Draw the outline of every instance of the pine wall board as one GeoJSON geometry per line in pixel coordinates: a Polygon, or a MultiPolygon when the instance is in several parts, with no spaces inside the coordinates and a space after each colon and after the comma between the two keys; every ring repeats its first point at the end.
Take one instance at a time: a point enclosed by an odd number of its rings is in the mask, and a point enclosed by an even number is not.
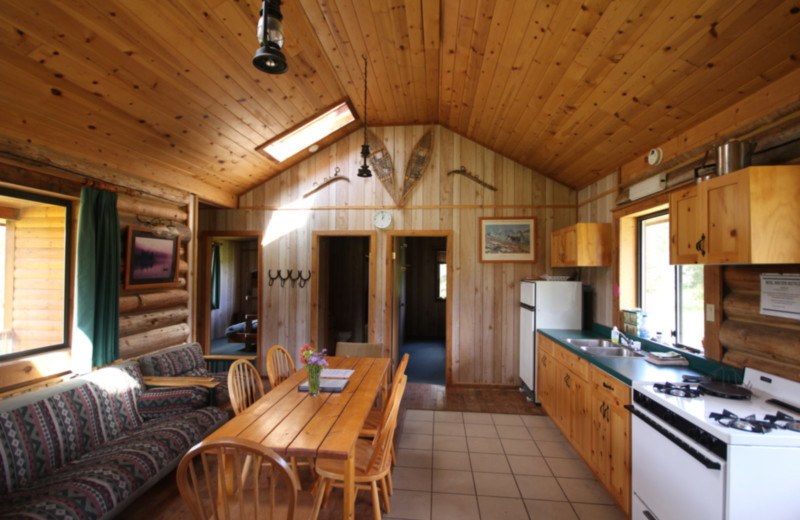
{"type": "MultiPolygon", "coordinates": [[[[281,344],[295,354],[303,344],[310,342],[311,283],[304,288],[268,284],[267,270],[309,270],[312,265],[312,240],[314,232],[373,232],[372,215],[376,209],[389,209],[393,215],[392,232],[452,231],[452,316],[449,325],[452,383],[473,384],[518,385],[517,356],[519,280],[538,277],[549,272],[550,231],[575,223],[576,192],[441,126],[434,126],[432,158],[425,173],[401,209],[375,176],[368,179],[357,178],[363,134],[355,132],[241,196],[238,210],[200,210],[200,232],[262,230],[261,294],[259,335],[262,346],[281,344]],[[480,263],[478,245],[479,218],[484,217],[536,217],[536,263],[480,263]],[[461,167],[499,189],[493,192],[460,175],[446,174],[461,167]],[[333,182],[305,199],[303,195],[331,175],[337,174],[350,180],[333,182]]],[[[400,185],[411,150],[428,127],[421,125],[372,128],[388,149],[396,169],[395,186],[400,185]]],[[[387,342],[392,335],[386,330],[387,295],[387,234],[381,230],[377,235],[375,309],[368,324],[376,342],[387,342]]]]}

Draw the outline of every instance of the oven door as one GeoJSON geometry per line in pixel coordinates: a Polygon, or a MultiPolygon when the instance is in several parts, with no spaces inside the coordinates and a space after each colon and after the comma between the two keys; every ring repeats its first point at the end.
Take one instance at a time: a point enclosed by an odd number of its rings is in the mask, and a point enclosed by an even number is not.
{"type": "Polygon", "coordinates": [[[635,496],[632,502],[633,508],[645,508],[641,511],[632,511],[632,518],[667,520],[720,520],[724,519],[726,461],[711,453],[678,431],[673,429],[640,407],[631,407],[632,417],[632,489],[635,496]]]}

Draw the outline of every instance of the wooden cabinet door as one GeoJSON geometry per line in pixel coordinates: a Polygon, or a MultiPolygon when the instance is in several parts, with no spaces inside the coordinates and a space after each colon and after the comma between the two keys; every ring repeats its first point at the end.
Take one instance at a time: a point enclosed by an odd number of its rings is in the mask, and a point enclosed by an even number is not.
{"type": "Polygon", "coordinates": [[[555,388],[556,388],[555,399],[555,407],[554,409],[555,415],[551,417],[556,423],[567,437],[570,437],[571,425],[570,416],[571,410],[570,403],[572,386],[570,372],[562,363],[556,363],[556,369],[555,373],[556,377],[555,388]]]}
{"type": "Polygon", "coordinates": [[[630,464],[630,413],[623,407],[630,403],[630,387],[597,369],[593,369],[592,378],[593,385],[590,404],[591,426],[591,442],[590,465],[613,499],[627,515],[630,510],[631,477],[630,464]]]}
{"type": "Polygon", "coordinates": [[[703,263],[735,263],[750,262],[750,210],[748,170],[741,170],[698,185],[699,207],[699,229],[702,249],[705,253],[703,263]]]}
{"type": "MultiPolygon", "coordinates": [[[[542,406],[551,416],[555,415],[555,389],[554,387],[556,379],[556,362],[550,353],[540,348],[538,355],[538,397],[542,406]]],[[[540,335],[540,342],[542,341],[540,335]]]]}
{"type": "Polygon", "coordinates": [[[570,370],[570,383],[571,389],[570,410],[569,414],[571,419],[570,430],[571,442],[575,449],[584,459],[589,459],[591,452],[591,438],[592,424],[590,411],[591,403],[591,385],[584,379],[570,370]]]}
{"type": "Polygon", "coordinates": [[[692,264],[704,261],[696,246],[700,239],[697,186],[695,185],[670,193],[669,212],[670,234],[670,264],[692,264]]]}
{"type": "Polygon", "coordinates": [[[557,267],[573,266],[577,265],[577,230],[575,226],[572,226],[552,232],[551,237],[551,267],[557,267]]]}

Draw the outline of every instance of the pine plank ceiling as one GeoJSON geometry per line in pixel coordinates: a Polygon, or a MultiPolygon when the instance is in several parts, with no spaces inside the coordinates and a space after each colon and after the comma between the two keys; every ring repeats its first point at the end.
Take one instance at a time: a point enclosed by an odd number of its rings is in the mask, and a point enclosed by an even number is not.
{"type": "MultiPolygon", "coordinates": [[[[562,183],[580,189],[800,66],[800,9],[798,1],[721,0],[284,0],[283,11],[289,73],[275,77],[257,71],[249,62],[257,46],[254,34],[261,2],[250,0],[1,0],[0,107],[4,140],[52,150],[197,193],[205,201],[229,206],[242,193],[286,169],[255,150],[257,146],[341,100],[349,98],[360,115],[363,105],[363,54],[369,59],[369,125],[440,124],[562,183]]],[[[331,138],[337,139],[357,128],[357,123],[331,138]]]]}

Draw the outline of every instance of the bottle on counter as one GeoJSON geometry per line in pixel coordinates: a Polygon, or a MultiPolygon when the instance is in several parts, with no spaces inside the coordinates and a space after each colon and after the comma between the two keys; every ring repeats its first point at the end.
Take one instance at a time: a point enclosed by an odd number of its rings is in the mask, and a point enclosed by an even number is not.
{"type": "Polygon", "coordinates": [[[647,321],[647,314],[645,311],[642,315],[639,327],[638,336],[645,339],[650,339],[649,331],[647,321]]]}
{"type": "Polygon", "coordinates": [[[619,329],[615,326],[614,326],[611,332],[611,342],[617,344],[620,342],[619,329]]]}

